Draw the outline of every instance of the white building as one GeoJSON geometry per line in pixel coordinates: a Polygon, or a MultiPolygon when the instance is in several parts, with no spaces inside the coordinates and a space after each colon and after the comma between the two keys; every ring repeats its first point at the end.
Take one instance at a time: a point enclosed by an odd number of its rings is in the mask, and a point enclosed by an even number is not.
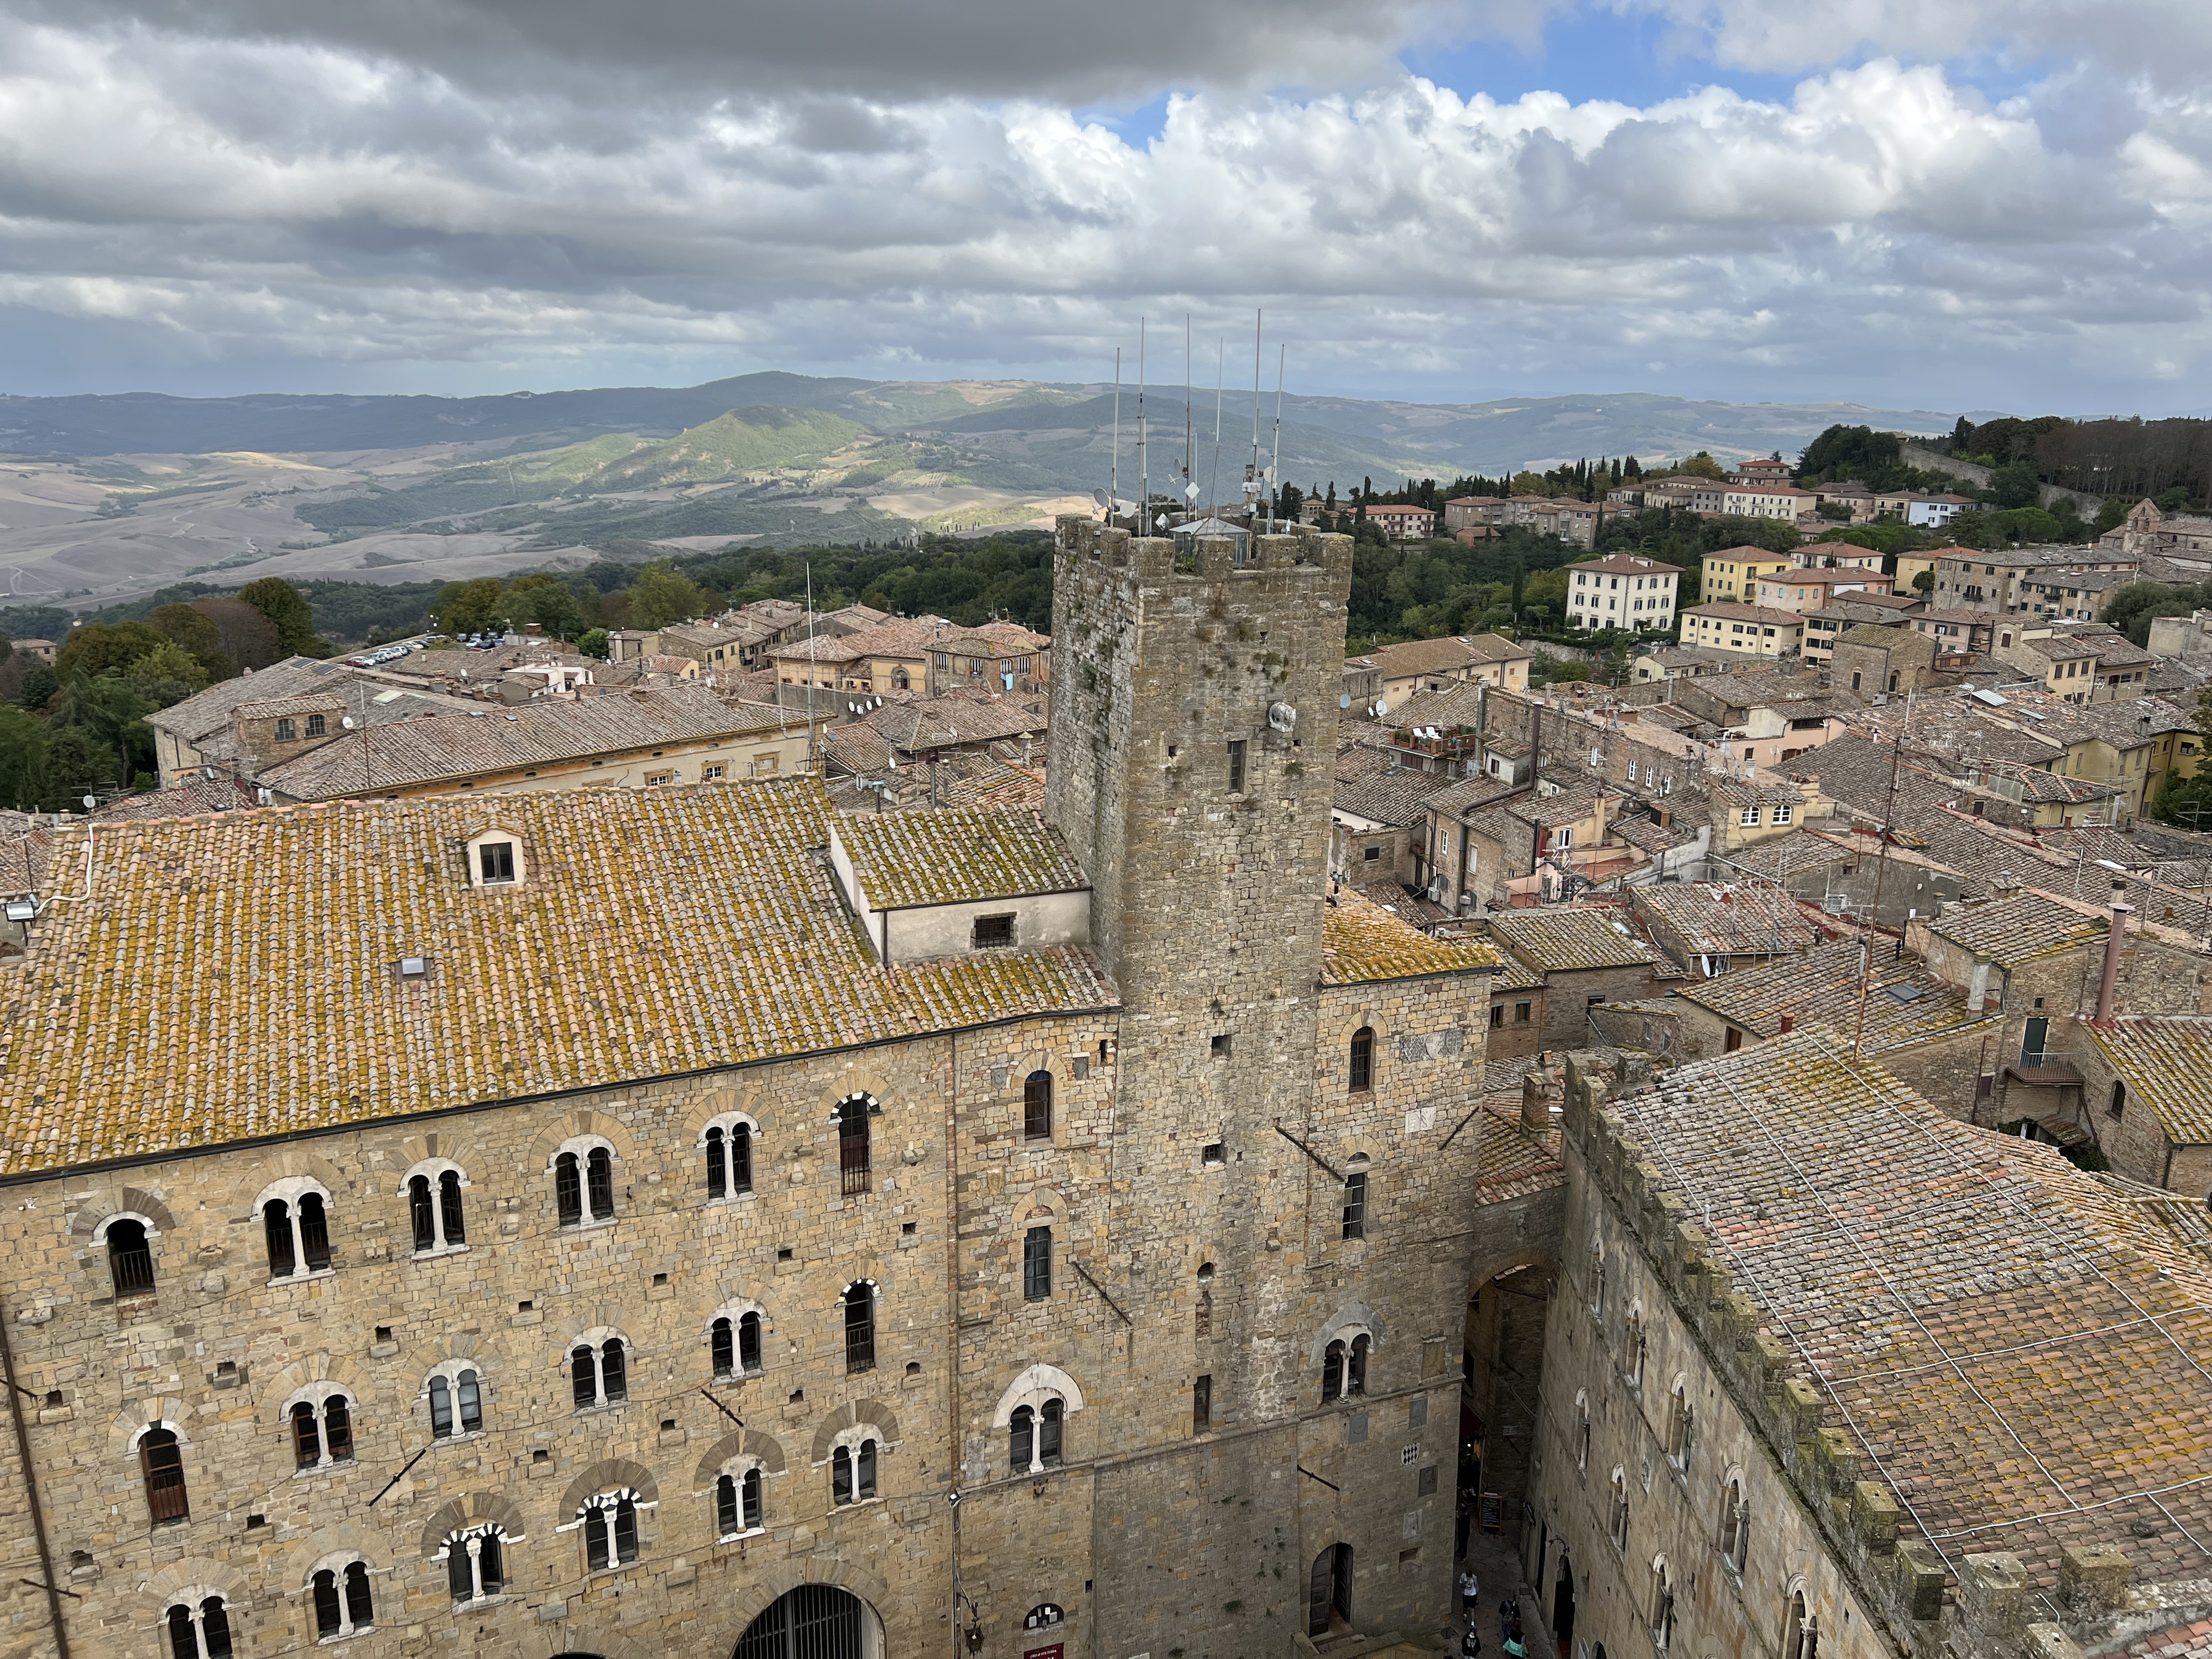
{"type": "Polygon", "coordinates": [[[1648,631],[1671,630],[1674,623],[1679,568],[1637,556],[1617,553],[1601,559],[1581,562],[1567,567],[1569,577],[1567,619],[1570,626],[1587,630],[1613,627],[1648,631]]]}

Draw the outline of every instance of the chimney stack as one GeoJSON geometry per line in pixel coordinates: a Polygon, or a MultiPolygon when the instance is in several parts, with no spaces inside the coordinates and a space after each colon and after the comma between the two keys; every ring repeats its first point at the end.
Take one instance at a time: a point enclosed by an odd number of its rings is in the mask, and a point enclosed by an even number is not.
{"type": "Polygon", "coordinates": [[[2112,1020],[2118,975],[2125,934],[2126,919],[2133,908],[2125,902],[2128,886],[2124,878],[2113,878],[2110,927],[2094,1021],[2099,1025],[2108,1025],[2112,1020]]]}

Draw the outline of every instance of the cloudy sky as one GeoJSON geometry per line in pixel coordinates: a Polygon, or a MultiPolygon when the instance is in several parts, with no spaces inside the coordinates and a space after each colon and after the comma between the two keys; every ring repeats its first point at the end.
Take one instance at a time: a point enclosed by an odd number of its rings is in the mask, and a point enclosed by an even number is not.
{"type": "Polygon", "coordinates": [[[707,379],[766,367],[889,378],[1102,378],[1142,313],[1228,337],[1248,376],[1251,307],[1264,304],[1302,390],[1443,400],[1616,390],[2017,413],[2212,410],[2206,273],[2212,217],[2212,9],[2206,0],[0,0],[0,392],[335,390],[453,393],[707,379]]]}

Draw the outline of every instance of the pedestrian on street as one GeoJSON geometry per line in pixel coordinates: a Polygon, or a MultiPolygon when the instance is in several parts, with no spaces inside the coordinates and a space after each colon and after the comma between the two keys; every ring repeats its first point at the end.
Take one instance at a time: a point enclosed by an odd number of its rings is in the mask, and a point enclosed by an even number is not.
{"type": "Polygon", "coordinates": [[[1527,1652],[1521,1624],[1516,1620],[1502,1644],[1502,1651],[1510,1659],[1526,1659],[1527,1652]]]}
{"type": "Polygon", "coordinates": [[[1460,1591],[1462,1615],[1471,1622],[1477,1609],[1480,1594],[1479,1577],[1471,1567],[1460,1577],[1460,1591]]]}
{"type": "Polygon", "coordinates": [[[1518,1621],[1517,1601],[1510,1594],[1502,1599],[1498,1606],[1499,1630],[1502,1642],[1518,1621]]]}
{"type": "Polygon", "coordinates": [[[1475,1659],[1482,1653],[1482,1644],[1478,1632],[1471,1626],[1465,1632],[1460,1651],[1463,1659],[1475,1659]]]}

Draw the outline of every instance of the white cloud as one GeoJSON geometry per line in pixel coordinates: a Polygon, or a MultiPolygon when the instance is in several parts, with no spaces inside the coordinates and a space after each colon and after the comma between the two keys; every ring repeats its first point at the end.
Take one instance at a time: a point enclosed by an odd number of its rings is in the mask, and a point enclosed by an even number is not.
{"type": "Polygon", "coordinates": [[[2188,93],[2130,92],[2105,137],[2054,143],[2036,97],[1993,106],[1936,68],[1879,60],[1807,76],[1785,102],[1712,88],[1644,108],[1537,92],[1508,101],[1460,95],[1399,72],[1369,90],[1304,97],[1209,88],[1175,96],[1157,139],[1136,145],[1055,101],[670,91],[641,103],[556,88],[489,88],[346,46],[0,22],[0,304],[174,343],[179,356],[342,366],[436,362],[536,381],[900,363],[1092,378],[1140,309],[1224,318],[1261,302],[1281,318],[1310,373],[1348,386],[1415,385],[1430,395],[1637,378],[1657,358],[1690,389],[1810,396],[1891,375],[1891,396],[1960,407],[1999,401],[2010,387],[2201,363],[2209,337],[2198,273],[2212,202],[2212,121],[2188,93]]]}

